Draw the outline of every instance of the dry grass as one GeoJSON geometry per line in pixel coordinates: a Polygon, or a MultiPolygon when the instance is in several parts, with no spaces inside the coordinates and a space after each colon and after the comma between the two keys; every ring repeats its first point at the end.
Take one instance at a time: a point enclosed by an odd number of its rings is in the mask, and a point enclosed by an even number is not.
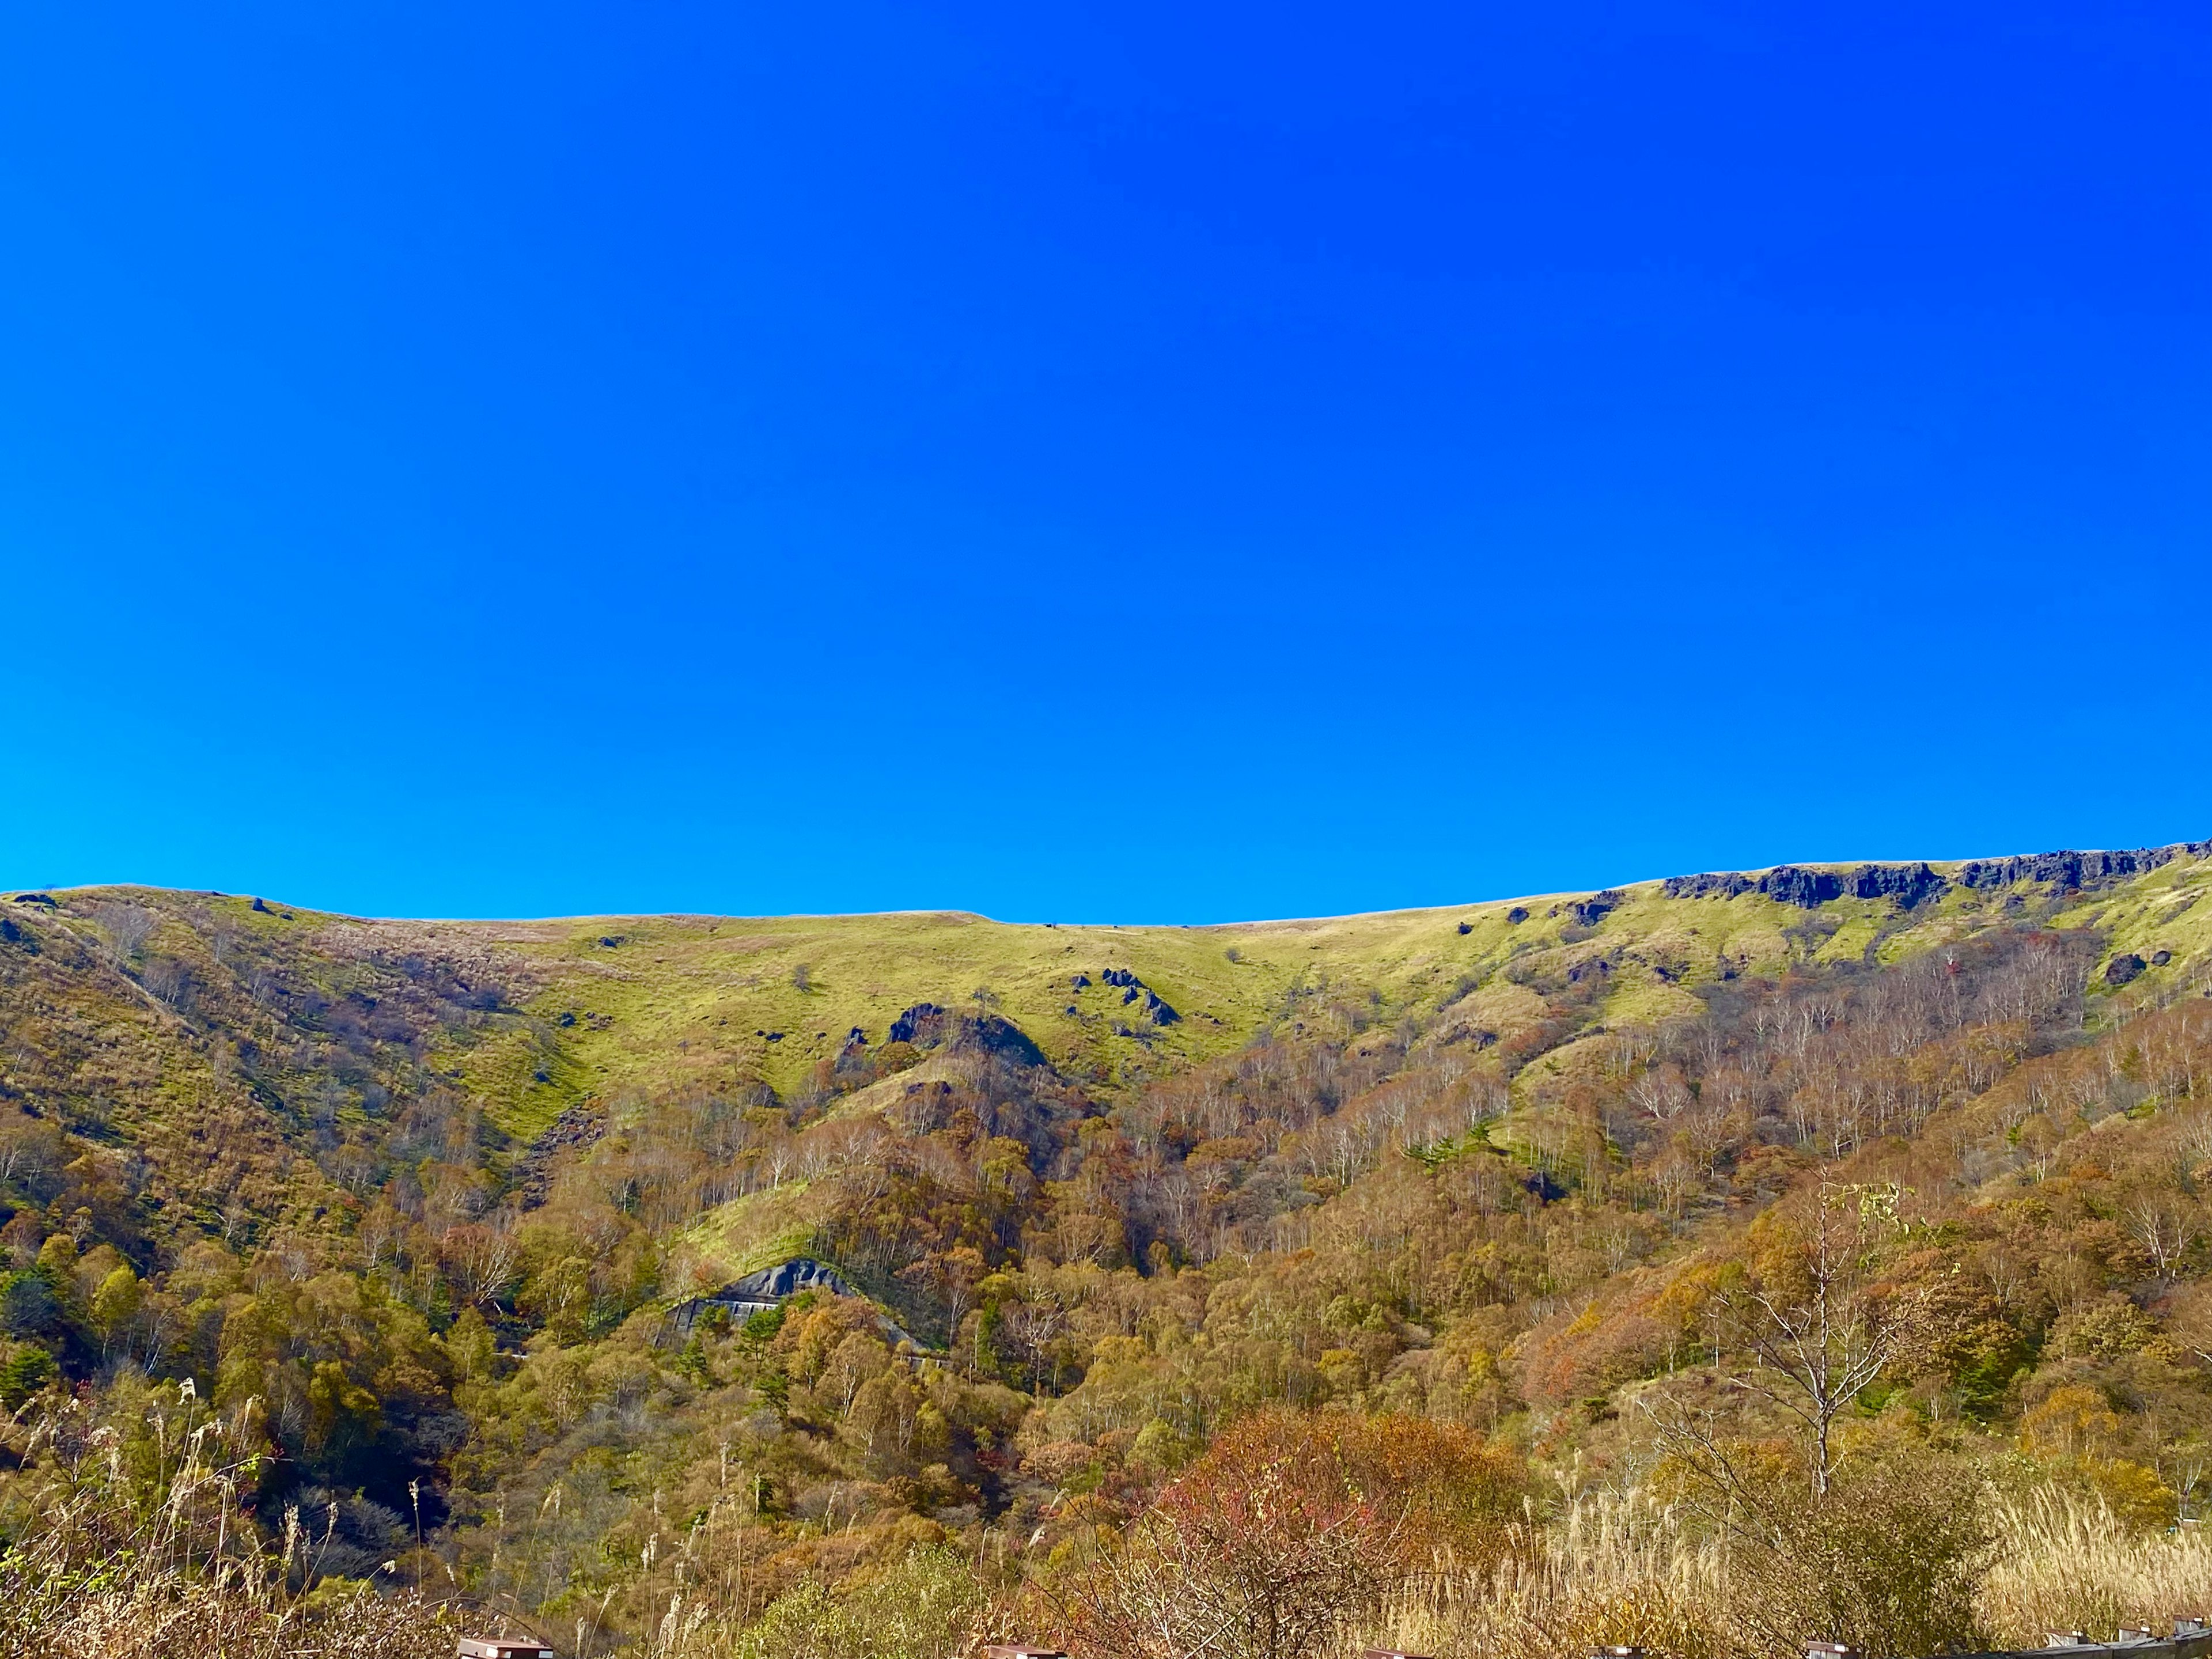
{"type": "Polygon", "coordinates": [[[1525,1548],[1488,1574],[1443,1576],[1407,1587],[1352,1647],[1380,1646],[1458,1659],[1498,1654],[1528,1656],[1528,1659],[1581,1659],[1608,1645],[1631,1645],[1684,1659],[1708,1659],[1731,1650],[1729,1632],[1718,1615],[1726,1603],[1727,1563],[1718,1543],[1691,1537],[1679,1512],[1639,1491],[1623,1495],[1592,1494],[1577,1500],[1558,1522],[1528,1534],[1525,1548]]]}
{"type": "Polygon", "coordinates": [[[2175,1617],[2203,1617],[2212,1606],[2212,1539],[2193,1526],[2169,1534],[2146,1534],[2121,1523],[2100,1504],[2086,1503],[2065,1492],[2045,1490],[2024,1501],[1994,1501],[1991,1510],[2000,1539],[1998,1559],[1984,1582],[1981,1601],[1983,1618],[1993,1636],[2008,1645],[2040,1645],[2049,1632],[2080,1630],[2094,1638],[2109,1640],[2119,1626],[2158,1628],[2175,1617]]]}
{"type": "Polygon", "coordinates": [[[15,1448],[28,1467],[9,1492],[13,1544],[0,1554],[0,1659],[170,1659],[185,1654],[214,1658],[447,1659],[459,1632],[453,1611],[413,1595],[389,1597],[340,1581],[313,1584],[317,1538],[296,1510],[288,1512],[281,1540],[267,1545],[240,1505],[255,1471],[254,1452],[233,1450],[252,1443],[250,1412],[197,1418],[188,1399],[145,1419],[154,1434],[128,1439],[112,1425],[96,1423],[76,1401],[50,1410],[15,1448]]]}
{"type": "MultiPolygon", "coordinates": [[[[1585,1496],[1555,1524],[1531,1534],[1528,1552],[1489,1576],[1440,1578],[1406,1589],[1346,1647],[1348,1654],[1372,1645],[1459,1659],[1501,1655],[1533,1659],[1580,1659],[1608,1645],[1632,1645],[1675,1659],[1748,1659],[1765,1648],[1738,1616],[1727,1554],[1646,1494],[1585,1496]]],[[[2212,1539],[2193,1528],[2163,1534],[2131,1528],[2099,1504],[2051,1490],[2022,1500],[1985,1497],[1997,1543],[1977,1605],[1988,1639],[2002,1647],[2042,1646],[2049,1632],[2076,1630],[2107,1640],[2122,1626],[2160,1628],[2175,1617],[2203,1617],[2212,1606],[2212,1539]]]]}

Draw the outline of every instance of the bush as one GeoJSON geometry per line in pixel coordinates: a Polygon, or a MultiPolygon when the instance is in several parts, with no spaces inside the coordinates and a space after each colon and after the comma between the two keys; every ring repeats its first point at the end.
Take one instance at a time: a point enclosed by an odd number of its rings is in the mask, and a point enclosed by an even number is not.
{"type": "Polygon", "coordinates": [[[963,1559],[951,1550],[922,1546],[873,1577],[860,1577],[836,1595],[817,1579],[808,1579],[778,1599],[744,1634],[738,1646],[738,1659],[943,1659],[960,1650],[981,1598],[981,1589],[963,1559]]]}
{"type": "Polygon", "coordinates": [[[1060,1587],[1059,1611],[1079,1650],[1124,1659],[1205,1650],[1223,1659],[1288,1659],[1323,1651],[1418,1577],[1456,1566],[1492,1563],[1501,1556],[1524,1487],[1520,1463],[1462,1428],[1404,1417],[1372,1418],[1264,1411],[1231,1427],[1132,1525],[1121,1542],[1080,1564],[1060,1587]]]}

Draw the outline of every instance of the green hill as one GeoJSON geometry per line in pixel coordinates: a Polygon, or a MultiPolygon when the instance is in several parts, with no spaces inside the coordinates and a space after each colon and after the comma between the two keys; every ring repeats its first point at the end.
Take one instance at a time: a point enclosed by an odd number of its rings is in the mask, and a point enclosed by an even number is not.
{"type": "MultiPolygon", "coordinates": [[[[1823,1179],[1891,1193],[1920,1274],[1975,1288],[1955,1342],[1914,1358],[1852,1407],[1869,1425],[1898,1412],[2131,1513],[2173,1516],[2200,1502],[2212,1426],[2197,1330],[2212,1235],[2197,1170],[2212,1180],[2212,844],[1951,863],[1784,866],[1438,909],[1201,927],[1006,925],[969,915],[412,922],[337,916],[264,899],[124,887],[0,894],[0,1402],[59,1401],[72,1384],[132,1434],[149,1388],[250,1413],[259,1511],[330,1507],[322,1572],[368,1578],[421,1543],[411,1566],[560,1624],[589,1606],[617,1636],[650,1629],[678,1549],[735,1550],[738,1623],[808,1573],[839,1581],[931,1540],[975,1553],[1071,1525],[1071,1493],[1112,1520],[1239,1415],[1271,1402],[1475,1425],[1573,1495],[1650,1457],[1618,1407],[1689,1365],[1729,1363],[1711,1300],[1759,1231],[1823,1179]],[[674,1303],[798,1254],[830,1259],[921,1345],[895,1353],[875,1310],[825,1297],[741,1325],[671,1333],[674,1303]],[[2067,1388],[2105,1402],[2060,1443],[2045,1417],[2067,1388]]],[[[28,1445],[0,1521],[33,1528],[28,1445]]]]}

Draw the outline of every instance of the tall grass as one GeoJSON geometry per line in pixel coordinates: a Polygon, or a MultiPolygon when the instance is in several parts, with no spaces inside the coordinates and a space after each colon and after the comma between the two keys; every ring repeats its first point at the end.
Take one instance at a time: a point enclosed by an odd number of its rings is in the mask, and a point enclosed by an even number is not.
{"type": "Polygon", "coordinates": [[[2196,1527],[2148,1535],[2118,1521],[2100,1502],[2087,1502],[2062,1491],[2045,1489],[2025,1499],[1992,1500],[1991,1510],[2000,1540],[1997,1558],[1984,1583],[1980,1610],[1992,1637],[2008,1646],[2042,1645],[2048,1633],[2079,1629],[2093,1638],[2109,1640],[2120,1626],[2160,1628],[2176,1617],[2203,1617],[2212,1611],[2212,1540],[2196,1527]]]}
{"type": "Polygon", "coordinates": [[[265,1542],[248,1510],[259,1462],[250,1410],[228,1417],[198,1413],[189,1396],[151,1410],[126,1432],[72,1400],[49,1408],[14,1446],[24,1466],[9,1488],[6,1522],[13,1540],[0,1556],[0,1659],[269,1659],[304,1655],[308,1659],[448,1659],[458,1632],[452,1613],[415,1595],[384,1597],[365,1585],[313,1582],[319,1546],[311,1518],[288,1510],[279,1537],[265,1542]]]}
{"type": "Polygon", "coordinates": [[[1488,1573],[1442,1574],[1411,1583],[1394,1596],[1351,1648],[1383,1647],[1458,1659],[1501,1654],[1526,1655],[1530,1659],[1581,1659],[1607,1646],[1630,1645],[1686,1659],[1711,1659],[1731,1650],[1727,1631],[1719,1617],[1729,1588],[1725,1552],[1717,1540],[1692,1536],[1680,1512],[1644,1492],[1586,1494],[1551,1525],[1526,1529],[1520,1547],[1488,1573]]]}
{"type": "MultiPolygon", "coordinates": [[[[1610,1645],[1632,1645],[1675,1659],[1754,1659],[1774,1650],[1742,1605],[1747,1587],[1717,1541],[1644,1492],[1584,1496],[1550,1526],[1530,1531],[1525,1551],[1490,1574],[1446,1576],[1407,1587],[1346,1647],[1348,1653],[1378,1646],[1456,1659],[1515,1656],[1532,1659],[1579,1659],[1610,1645]]],[[[2108,1640],[2122,1627],[2164,1629],[2171,1620],[2212,1613],[2212,1539],[2196,1528],[2148,1534],[2116,1517],[2100,1504],[2053,1489],[2018,1499],[1985,1492],[1982,1502],[1996,1540],[1982,1576],[1976,1609],[1984,1636],[1996,1648],[2042,1646],[2050,1632],[2077,1630],[2108,1640]]]]}

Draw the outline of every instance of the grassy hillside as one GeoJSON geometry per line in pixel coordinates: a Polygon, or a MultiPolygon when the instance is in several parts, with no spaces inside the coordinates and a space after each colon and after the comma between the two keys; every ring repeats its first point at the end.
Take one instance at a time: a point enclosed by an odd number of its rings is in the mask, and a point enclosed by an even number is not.
{"type": "Polygon", "coordinates": [[[22,1410],[0,1530],[38,1536],[56,1448],[100,1424],[148,1451],[130,1513],[171,1487],[161,1413],[220,1414],[265,1523],[294,1505],[327,1516],[317,1573],[435,1581],[562,1630],[588,1613],[611,1644],[640,1638],[707,1572],[726,1639],[802,1580],[863,1593],[920,1545],[950,1548],[971,1596],[1048,1587],[1085,1528],[1120,1525],[1232,1425],[1273,1404],[1477,1432],[1527,1480],[1523,1517],[1643,1487],[1668,1457],[1663,1411],[1713,1412],[1774,1468],[1802,1466],[1790,1421],[1728,1382],[1766,1375],[1731,1287],[1765,1282],[1832,1191],[1851,1192],[1886,1304],[1924,1306],[1929,1340],[1848,1400],[1838,1431],[1866,1469],[1910,1455],[2152,1528],[2212,1500],[2212,844],[2122,854],[1730,872],[1474,906],[1202,928],[1015,926],[966,915],[416,922],[337,917],[265,899],[124,887],[0,895],[0,1405],[22,1410]],[[825,1298],[738,1328],[669,1325],[678,1299],[799,1252],[828,1257],[880,1308],[825,1298]]]}

